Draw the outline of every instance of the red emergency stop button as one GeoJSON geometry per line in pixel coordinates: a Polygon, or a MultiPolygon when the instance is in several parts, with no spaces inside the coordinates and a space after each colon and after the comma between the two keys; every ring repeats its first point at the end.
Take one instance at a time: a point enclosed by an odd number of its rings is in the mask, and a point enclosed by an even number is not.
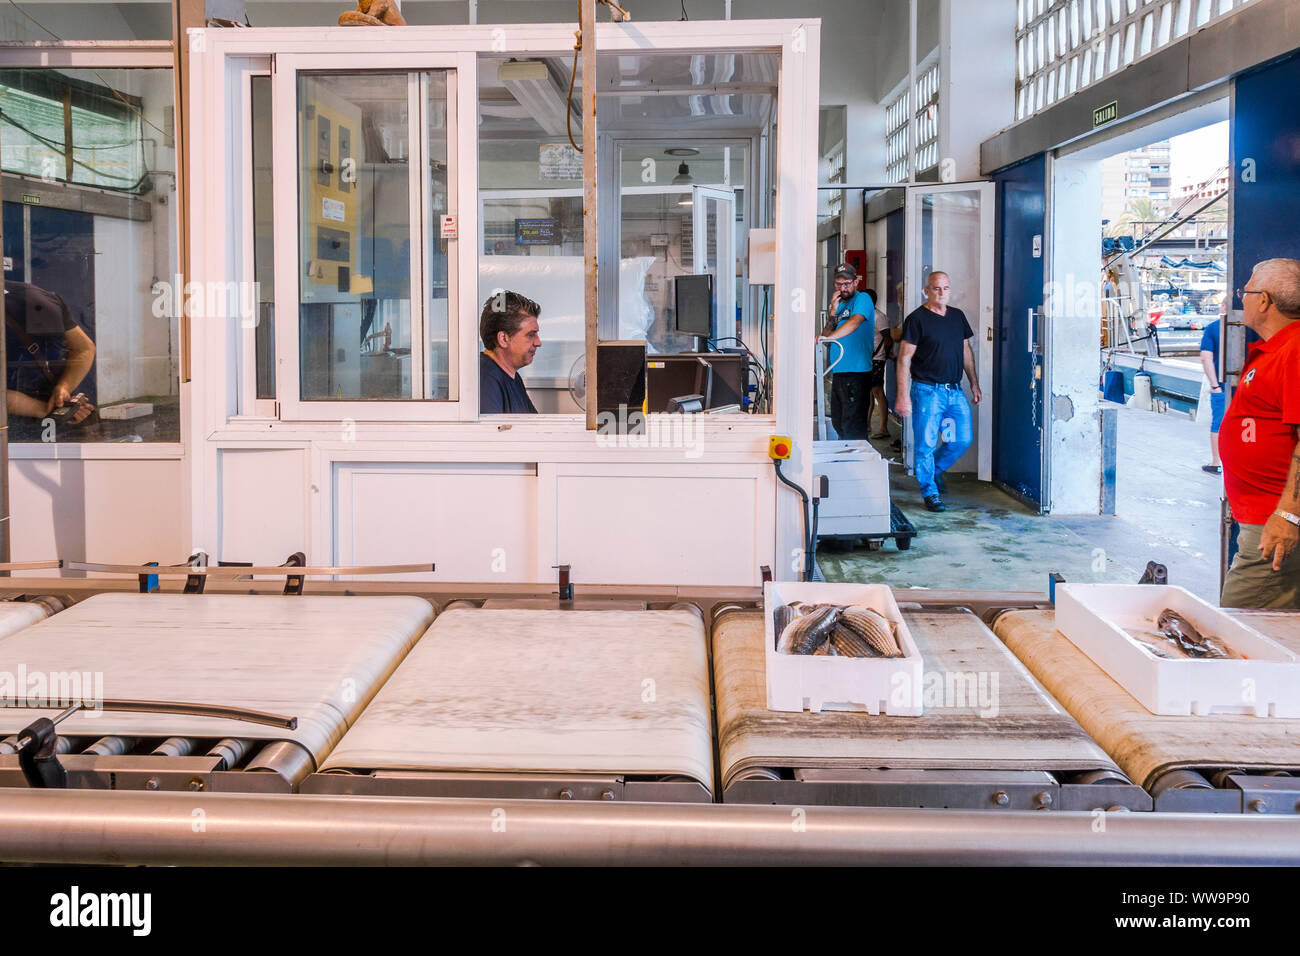
{"type": "Polygon", "coordinates": [[[775,460],[780,460],[789,459],[792,447],[792,442],[790,438],[785,436],[771,436],[769,440],[769,456],[775,460]]]}

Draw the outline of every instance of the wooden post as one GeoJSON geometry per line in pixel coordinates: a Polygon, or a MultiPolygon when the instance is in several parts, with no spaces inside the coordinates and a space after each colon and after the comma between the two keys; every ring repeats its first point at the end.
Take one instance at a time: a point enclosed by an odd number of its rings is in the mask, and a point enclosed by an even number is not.
{"type": "Polygon", "coordinates": [[[597,266],[598,243],[597,226],[597,209],[596,48],[595,0],[580,0],[580,27],[582,44],[582,91],[583,201],[586,422],[587,430],[596,430],[597,402],[598,281],[597,266]]]}

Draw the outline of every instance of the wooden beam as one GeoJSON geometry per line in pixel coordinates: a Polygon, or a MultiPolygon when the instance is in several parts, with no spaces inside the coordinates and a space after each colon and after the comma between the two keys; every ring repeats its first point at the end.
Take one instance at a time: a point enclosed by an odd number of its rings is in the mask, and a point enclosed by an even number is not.
{"type": "Polygon", "coordinates": [[[580,0],[580,25],[582,48],[582,93],[583,193],[584,283],[586,430],[596,430],[597,403],[598,281],[597,264],[598,248],[597,217],[597,143],[596,110],[597,77],[595,0],[580,0]]]}

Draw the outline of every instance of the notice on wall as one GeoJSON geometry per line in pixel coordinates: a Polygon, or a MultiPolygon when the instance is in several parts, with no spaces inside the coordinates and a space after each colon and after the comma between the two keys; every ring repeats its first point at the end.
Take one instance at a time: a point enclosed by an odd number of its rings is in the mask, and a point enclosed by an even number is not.
{"type": "Polygon", "coordinates": [[[322,198],[322,219],[332,221],[342,222],[345,221],[345,204],[341,201],[329,198],[322,198]]]}
{"type": "Polygon", "coordinates": [[[552,218],[516,218],[515,223],[515,240],[517,245],[559,245],[561,241],[561,230],[559,220],[552,218]]]}
{"type": "Polygon", "coordinates": [[[539,150],[539,179],[543,181],[556,181],[581,180],[583,175],[582,155],[569,144],[541,144],[539,150]]]}

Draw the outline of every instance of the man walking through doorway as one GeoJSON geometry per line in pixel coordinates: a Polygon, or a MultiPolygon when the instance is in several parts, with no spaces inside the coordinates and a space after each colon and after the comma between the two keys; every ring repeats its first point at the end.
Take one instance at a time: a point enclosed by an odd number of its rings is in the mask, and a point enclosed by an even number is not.
{"type": "Polygon", "coordinates": [[[934,271],[925,280],[925,304],[908,315],[904,323],[898,365],[898,391],[895,409],[901,417],[912,416],[915,473],[926,508],[934,513],[947,510],[939,495],[944,489],[942,474],[957,461],[973,441],[972,412],[960,383],[963,369],[970,383],[972,400],[978,405],[982,399],[970,341],[974,334],[962,310],[947,305],[952,290],[948,274],[934,271]],[[936,453],[941,437],[944,447],[936,453]]]}

